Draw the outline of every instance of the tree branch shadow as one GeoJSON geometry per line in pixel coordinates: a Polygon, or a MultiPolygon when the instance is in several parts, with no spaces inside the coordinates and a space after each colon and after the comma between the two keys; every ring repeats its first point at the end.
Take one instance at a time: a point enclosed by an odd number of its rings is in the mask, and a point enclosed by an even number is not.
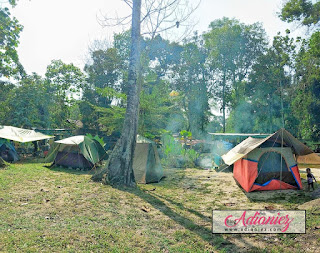
{"type": "MultiPolygon", "coordinates": [[[[236,245],[223,237],[222,234],[212,234],[212,231],[205,225],[200,225],[196,223],[190,218],[186,217],[169,207],[161,198],[165,200],[179,208],[180,210],[184,210],[201,218],[206,224],[211,225],[211,218],[204,215],[193,209],[187,208],[182,204],[155,194],[148,193],[138,188],[123,188],[119,188],[119,190],[125,191],[135,195],[151,205],[154,208],[158,210],[165,215],[186,229],[196,234],[205,241],[207,242],[218,250],[222,249],[228,252],[235,251],[239,251],[236,245]]],[[[248,248],[255,249],[254,245],[247,244],[248,248]]]]}
{"type": "Polygon", "coordinates": [[[91,170],[82,170],[84,171],[73,169],[69,169],[65,167],[61,167],[57,166],[53,165],[55,166],[50,166],[46,167],[48,166],[44,166],[52,171],[58,172],[62,172],[75,175],[92,175],[94,172],[91,170]]]}

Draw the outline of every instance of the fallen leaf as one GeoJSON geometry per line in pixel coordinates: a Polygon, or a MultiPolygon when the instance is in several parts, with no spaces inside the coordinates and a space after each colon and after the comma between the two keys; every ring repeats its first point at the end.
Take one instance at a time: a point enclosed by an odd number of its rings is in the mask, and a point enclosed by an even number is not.
{"type": "Polygon", "coordinates": [[[151,210],[152,209],[145,206],[144,206],[140,209],[145,212],[150,212],[151,210]]]}
{"type": "Polygon", "coordinates": [[[224,203],[225,206],[234,206],[236,204],[234,203],[224,203]]]}
{"type": "Polygon", "coordinates": [[[272,206],[265,206],[265,209],[268,210],[274,210],[276,209],[272,206]]]}

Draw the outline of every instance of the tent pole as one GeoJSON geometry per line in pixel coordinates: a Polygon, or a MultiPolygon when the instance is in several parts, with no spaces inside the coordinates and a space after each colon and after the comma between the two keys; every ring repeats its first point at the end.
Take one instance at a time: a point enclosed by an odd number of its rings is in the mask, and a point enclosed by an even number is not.
{"type": "Polygon", "coordinates": [[[281,161],[281,165],[280,163],[281,168],[280,173],[280,191],[281,189],[282,175],[283,161],[282,157],[284,156],[282,156],[283,152],[283,140],[284,128],[282,128],[281,133],[281,159],[280,157],[281,161]]]}

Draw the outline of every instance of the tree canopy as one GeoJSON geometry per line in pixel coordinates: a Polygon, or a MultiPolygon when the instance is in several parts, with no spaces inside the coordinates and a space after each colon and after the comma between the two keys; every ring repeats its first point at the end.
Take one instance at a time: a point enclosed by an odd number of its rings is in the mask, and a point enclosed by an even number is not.
{"type": "MultiPolygon", "coordinates": [[[[223,132],[239,132],[246,133],[273,132],[282,127],[287,128],[300,138],[317,142],[320,137],[319,113],[320,99],[320,64],[319,1],[291,0],[285,2],[280,14],[281,19],[287,22],[296,22],[307,27],[313,27],[309,36],[294,38],[288,29],[285,34],[279,33],[269,41],[265,31],[260,23],[246,24],[239,20],[224,17],[211,22],[208,30],[202,34],[196,32],[179,43],[166,39],[160,33],[139,36],[139,65],[136,75],[136,83],[138,87],[139,101],[136,105],[138,118],[136,129],[137,133],[152,139],[158,138],[165,132],[179,133],[183,131],[191,132],[194,138],[205,138],[208,131],[223,132]]],[[[22,127],[53,128],[64,128],[93,133],[98,132],[105,136],[119,136],[124,130],[124,123],[132,89],[130,78],[130,54],[132,57],[131,30],[115,34],[112,42],[89,48],[89,58],[83,69],[59,60],[54,60],[48,65],[45,75],[41,76],[36,73],[26,74],[19,60],[17,49],[22,26],[10,13],[9,9],[1,7],[0,12],[0,124],[22,127]]],[[[10,1],[14,6],[17,1],[10,1]]]]}
{"type": "Polygon", "coordinates": [[[285,4],[282,9],[280,15],[279,15],[282,20],[290,23],[296,21],[301,23],[302,25],[311,26],[313,25],[319,27],[320,15],[320,1],[316,0],[314,4],[311,0],[290,0],[285,3],[285,4]]]}

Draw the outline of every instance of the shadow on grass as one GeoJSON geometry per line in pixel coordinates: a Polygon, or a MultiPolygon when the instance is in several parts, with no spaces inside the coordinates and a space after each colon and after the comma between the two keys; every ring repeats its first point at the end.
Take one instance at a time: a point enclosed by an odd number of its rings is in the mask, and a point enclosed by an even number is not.
{"type": "Polygon", "coordinates": [[[40,157],[34,157],[30,156],[26,157],[21,157],[20,155],[20,159],[18,161],[11,163],[14,164],[24,164],[39,163],[45,163],[45,159],[40,157]]]}
{"type": "Polygon", "coordinates": [[[219,173],[220,172],[229,173],[233,173],[233,165],[229,165],[231,166],[224,164],[220,166],[215,168],[214,170],[219,173]]]}
{"type": "Polygon", "coordinates": [[[303,204],[312,200],[311,194],[310,193],[305,191],[305,190],[307,186],[303,182],[303,185],[304,189],[300,190],[284,190],[264,191],[246,192],[242,189],[243,192],[251,202],[266,202],[275,204],[280,203],[278,204],[291,205],[299,205],[303,204]]]}
{"type": "Polygon", "coordinates": [[[70,173],[68,174],[79,175],[92,175],[96,172],[93,170],[88,170],[82,171],[74,169],[69,169],[65,167],[51,166],[53,167],[47,166],[45,166],[49,169],[53,171],[59,172],[70,173]]]}
{"type": "MultiPolygon", "coordinates": [[[[171,208],[163,201],[159,198],[161,198],[176,206],[178,209],[184,210],[197,216],[204,220],[205,224],[211,225],[211,219],[195,210],[189,208],[185,208],[183,204],[174,201],[155,194],[148,193],[138,188],[133,189],[131,188],[126,188],[120,187],[116,189],[123,191],[128,192],[135,195],[151,205],[154,208],[158,210],[171,219],[182,226],[186,229],[196,234],[211,245],[217,249],[223,250],[229,252],[237,249],[236,245],[228,240],[223,238],[222,234],[212,234],[212,231],[208,227],[201,225],[196,224],[191,218],[182,215],[171,208]]],[[[255,249],[255,247],[251,245],[247,244],[249,248],[255,249]]]]}
{"type": "Polygon", "coordinates": [[[207,222],[211,222],[211,221],[210,217],[206,216],[199,212],[190,208],[185,207],[182,203],[177,202],[167,197],[164,197],[159,195],[155,193],[151,194],[159,199],[161,198],[176,206],[177,207],[182,210],[185,210],[197,216],[207,222]]]}

